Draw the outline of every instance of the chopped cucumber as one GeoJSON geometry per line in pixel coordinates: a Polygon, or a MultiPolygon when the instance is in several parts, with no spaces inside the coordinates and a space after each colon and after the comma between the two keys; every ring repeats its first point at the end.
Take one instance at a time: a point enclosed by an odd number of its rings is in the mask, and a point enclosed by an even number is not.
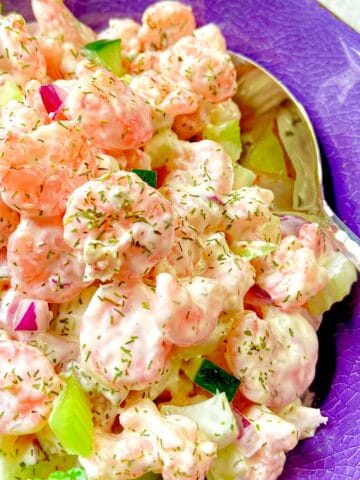
{"type": "Polygon", "coordinates": [[[237,480],[243,477],[247,473],[248,469],[240,447],[235,443],[234,443],[219,451],[207,475],[207,480],[237,480]]]}
{"type": "Polygon", "coordinates": [[[0,86],[0,108],[4,107],[10,100],[22,101],[23,99],[23,95],[21,90],[15,82],[11,80],[6,80],[2,86],[0,86]]]}
{"type": "Polygon", "coordinates": [[[103,39],[88,44],[81,48],[83,54],[92,61],[97,64],[109,70],[119,77],[123,75],[122,61],[121,46],[121,39],[109,40],[103,39]]]}
{"type": "Polygon", "coordinates": [[[220,448],[224,448],[231,443],[237,438],[238,432],[237,424],[230,405],[225,393],[220,393],[209,399],[200,403],[182,407],[171,405],[163,405],[161,408],[161,413],[168,414],[177,414],[187,416],[196,422],[200,431],[207,435],[209,440],[219,445],[220,448]]]}
{"type": "Polygon", "coordinates": [[[356,281],[357,275],[356,270],[352,262],[345,257],[341,252],[336,252],[326,258],[326,259],[321,266],[327,270],[329,278],[328,282],[322,290],[308,301],[307,306],[310,313],[315,316],[320,315],[329,310],[333,304],[340,301],[350,293],[352,284],[356,281]]]}
{"type": "Polygon", "coordinates": [[[157,188],[157,172],[152,170],[132,169],[131,171],[135,173],[145,182],[150,186],[154,188],[157,188]]]}
{"type": "Polygon", "coordinates": [[[240,385],[240,381],[232,375],[223,369],[207,359],[202,359],[201,357],[192,360],[185,365],[183,369],[184,371],[189,377],[195,383],[206,390],[214,394],[217,394],[221,392],[225,393],[229,401],[232,401],[240,385]]]}
{"type": "Polygon", "coordinates": [[[91,454],[93,439],[93,429],[92,414],[88,398],[75,377],[69,377],[66,381],[66,386],[55,401],[54,406],[49,419],[49,426],[67,453],[75,455],[87,456],[91,454]]]}
{"type": "Polygon", "coordinates": [[[206,127],[203,134],[205,139],[212,140],[222,145],[224,149],[233,161],[237,161],[240,157],[242,148],[241,143],[240,129],[240,125],[238,120],[232,120],[218,125],[210,124],[206,127]]]}
{"type": "Polygon", "coordinates": [[[236,163],[233,167],[234,173],[234,178],[233,189],[236,190],[245,187],[249,187],[253,185],[256,179],[256,174],[250,170],[236,163]]]}

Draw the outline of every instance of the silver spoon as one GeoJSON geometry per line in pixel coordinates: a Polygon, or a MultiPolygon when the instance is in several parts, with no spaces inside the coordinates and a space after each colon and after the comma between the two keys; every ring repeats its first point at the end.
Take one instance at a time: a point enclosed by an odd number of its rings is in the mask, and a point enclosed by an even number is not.
{"type": "Polygon", "coordinates": [[[304,108],[287,88],[268,71],[253,61],[239,54],[231,53],[232,60],[237,70],[238,89],[234,98],[242,113],[241,125],[243,144],[243,150],[240,161],[245,166],[256,171],[258,185],[270,189],[275,193],[274,208],[279,215],[291,215],[317,222],[325,233],[352,262],[360,272],[360,239],[339,219],[326,202],[323,191],[321,157],[315,133],[309,117],[304,108]],[[259,163],[259,150],[262,144],[263,149],[275,158],[274,164],[259,163]]]}

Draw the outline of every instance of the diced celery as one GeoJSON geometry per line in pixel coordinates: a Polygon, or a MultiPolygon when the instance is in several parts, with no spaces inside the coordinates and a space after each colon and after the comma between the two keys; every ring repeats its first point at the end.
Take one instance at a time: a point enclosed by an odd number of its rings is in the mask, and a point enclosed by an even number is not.
{"type": "Polygon", "coordinates": [[[80,468],[76,467],[71,469],[66,472],[54,472],[49,475],[48,480],[87,480],[87,476],[85,471],[81,466],[80,468]]]}
{"type": "Polygon", "coordinates": [[[189,377],[195,383],[206,390],[214,394],[217,394],[221,392],[225,393],[229,401],[232,401],[240,385],[240,381],[229,373],[209,360],[198,357],[186,363],[183,369],[184,371],[189,377]]]}
{"type": "Polygon", "coordinates": [[[235,443],[234,443],[219,451],[216,458],[212,464],[207,476],[207,480],[237,480],[243,477],[247,473],[248,469],[240,447],[235,443]]]}
{"type": "Polygon", "coordinates": [[[328,272],[329,280],[322,290],[308,301],[307,306],[310,313],[315,316],[320,315],[329,310],[333,304],[340,301],[350,293],[352,284],[356,281],[357,275],[354,265],[340,252],[336,252],[326,258],[322,265],[328,272]]]}
{"type": "Polygon", "coordinates": [[[103,39],[88,44],[81,48],[83,54],[92,61],[97,64],[109,70],[119,77],[123,74],[122,60],[121,47],[121,39],[109,40],[103,39]]]}
{"type": "Polygon", "coordinates": [[[245,187],[249,187],[253,185],[256,179],[256,174],[250,170],[236,163],[233,167],[234,173],[234,178],[233,189],[236,190],[245,187]]]}
{"type": "Polygon", "coordinates": [[[75,377],[69,377],[66,381],[66,386],[55,401],[54,406],[49,419],[49,425],[52,430],[67,453],[77,455],[86,456],[91,455],[93,439],[93,429],[92,414],[88,398],[75,377]]]}
{"type": "Polygon", "coordinates": [[[280,175],[281,176],[287,176],[286,166],[283,151],[280,143],[278,139],[271,129],[268,129],[267,131],[252,148],[248,153],[243,165],[247,168],[257,171],[280,175]]]}
{"type": "Polygon", "coordinates": [[[75,456],[69,456],[49,455],[47,460],[41,461],[36,464],[32,466],[19,467],[15,470],[7,471],[7,473],[12,474],[9,477],[5,476],[0,476],[1,480],[25,480],[37,478],[42,479],[48,479],[48,475],[56,469],[66,470],[72,467],[76,464],[77,460],[75,456]]]}
{"type": "Polygon", "coordinates": [[[9,79],[10,80],[6,80],[2,86],[0,86],[0,108],[4,107],[10,100],[22,101],[23,99],[23,95],[21,90],[15,82],[9,79]]]}
{"type": "Polygon", "coordinates": [[[240,125],[238,120],[233,120],[217,125],[211,124],[207,125],[203,133],[204,138],[207,139],[212,140],[222,145],[224,149],[233,161],[237,161],[240,157],[242,148],[241,146],[240,125]]]}
{"type": "Polygon", "coordinates": [[[157,174],[155,171],[151,170],[136,169],[132,169],[131,171],[136,174],[145,182],[150,186],[154,188],[158,187],[157,186],[157,174]]]}
{"type": "Polygon", "coordinates": [[[273,243],[261,241],[255,241],[251,242],[233,242],[231,246],[233,251],[238,255],[246,258],[250,260],[268,255],[275,250],[277,246],[273,243]]]}
{"type": "Polygon", "coordinates": [[[209,440],[219,445],[219,448],[223,448],[230,444],[237,438],[238,432],[237,424],[230,405],[225,393],[220,393],[205,401],[195,404],[181,407],[172,405],[162,405],[161,412],[165,414],[177,414],[187,416],[196,422],[200,431],[207,435],[209,440]]]}
{"type": "Polygon", "coordinates": [[[149,142],[145,145],[144,150],[151,158],[151,162],[152,168],[157,168],[169,164],[172,160],[178,156],[179,152],[180,141],[175,133],[170,129],[164,129],[155,134],[149,142]]]}

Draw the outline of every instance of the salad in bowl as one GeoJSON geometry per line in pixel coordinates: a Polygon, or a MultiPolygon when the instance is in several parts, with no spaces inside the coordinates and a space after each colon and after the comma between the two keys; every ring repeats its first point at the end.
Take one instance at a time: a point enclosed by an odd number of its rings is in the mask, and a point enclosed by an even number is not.
{"type": "Polygon", "coordinates": [[[277,151],[276,162],[282,157],[285,179],[294,179],[275,125],[250,152],[240,129],[241,112],[235,100],[238,88],[237,73],[220,30],[214,23],[197,28],[191,7],[175,1],[158,2],[145,9],[140,24],[129,18],[111,18],[107,28],[97,33],[76,19],[61,0],[32,0],[35,23],[28,23],[16,12],[0,17],[0,196],[1,284],[0,327],[0,471],[2,480],[126,480],[130,479],[205,480],[276,480],[283,470],[287,453],[327,421],[318,408],[312,408],[308,389],[314,378],[318,354],[317,332],[324,312],[347,295],[357,275],[354,267],[314,223],[275,214],[273,192],[259,185],[259,168],[272,160],[269,152],[277,151]],[[243,146],[253,161],[241,164],[243,146]]]}

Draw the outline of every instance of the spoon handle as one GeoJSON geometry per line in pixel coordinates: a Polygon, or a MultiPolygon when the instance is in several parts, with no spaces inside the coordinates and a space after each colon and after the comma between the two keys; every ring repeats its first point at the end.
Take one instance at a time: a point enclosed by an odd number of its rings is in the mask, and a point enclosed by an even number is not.
{"type": "Polygon", "coordinates": [[[328,205],[325,205],[325,211],[329,220],[328,224],[323,227],[325,232],[336,245],[339,249],[354,265],[360,273],[360,240],[337,216],[330,208],[328,205]]]}

